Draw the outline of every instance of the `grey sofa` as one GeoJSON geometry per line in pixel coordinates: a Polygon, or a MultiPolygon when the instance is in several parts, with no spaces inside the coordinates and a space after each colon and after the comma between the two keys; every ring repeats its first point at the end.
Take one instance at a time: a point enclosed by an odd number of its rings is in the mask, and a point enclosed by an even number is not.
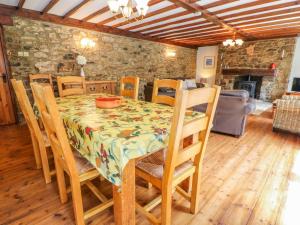
{"type": "MultiPolygon", "coordinates": [[[[151,102],[152,98],[153,86],[153,82],[148,82],[144,87],[144,91],[145,101],[147,101],[151,102]]],[[[160,88],[158,94],[159,95],[166,95],[168,96],[175,97],[175,91],[172,89],[164,88],[160,88]]],[[[191,78],[180,77],[176,78],[166,78],[169,79],[178,80],[193,79],[191,78]]],[[[198,89],[199,88],[204,87],[204,84],[200,83],[196,83],[198,89]]]]}
{"type": "MultiPolygon", "coordinates": [[[[219,99],[214,120],[213,125],[212,131],[233,135],[237,137],[243,135],[245,131],[247,115],[251,112],[255,110],[255,103],[253,99],[249,98],[249,93],[244,90],[222,90],[219,99]]],[[[206,108],[205,104],[195,107],[195,110],[203,112],[206,108]]]]}

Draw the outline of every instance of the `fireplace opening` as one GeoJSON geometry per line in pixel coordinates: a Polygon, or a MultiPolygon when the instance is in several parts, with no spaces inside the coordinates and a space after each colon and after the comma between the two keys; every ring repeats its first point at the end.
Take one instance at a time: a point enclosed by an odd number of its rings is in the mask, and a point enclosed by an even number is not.
{"type": "Polygon", "coordinates": [[[292,91],[295,91],[300,92],[300,78],[294,78],[293,81],[292,87],[292,91]]]}
{"type": "Polygon", "coordinates": [[[234,85],[234,89],[241,89],[246,90],[249,92],[249,96],[253,98],[259,99],[260,98],[260,94],[262,83],[262,77],[260,76],[253,76],[247,75],[249,76],[239,76],[235,78],[234,85]]]}

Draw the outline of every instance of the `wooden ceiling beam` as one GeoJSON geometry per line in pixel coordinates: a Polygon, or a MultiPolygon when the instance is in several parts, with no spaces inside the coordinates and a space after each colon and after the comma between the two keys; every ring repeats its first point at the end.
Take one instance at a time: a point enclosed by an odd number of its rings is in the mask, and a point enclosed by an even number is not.
{"type": "MultiPolygon", "coordinates": [[[[140,24],[125,28],[127,30],[133,30],[150,25],[164,21],[190,14],[190,13],[188,10],[183,12],[178,13],[168,16],[164,17],[154,20],[150,21],[140,24]]],[[[181,20],[169,22],[169,23],[151,27],[140,31],[147,31],[152,29],[156,29],[167,26],[172,25],[178,23],[182,23],[184,22],[199,19],[204,17],[201,16],[195,16],[191,18],[186,18],[181,20]]],[[[206,9],[222,5],[228,3],[237,1],[239,0],[219,0],[219,1],[204,5],[203,7],[207,8],[206,9]]],[[[193,1],[196,2],[198,1],[193,1]]]]}
{"type": "Polygon", "coordinates": [[[241,26],[243,26],[239,28],[242,29],[255,28],[259,28],[260,26],[273,25],[283,24],[287,24],[288,27],[288,23],[291,23],[300,21],[300,18],[291,18],[291,19],[275,21],[271,22],[265,21],[266,22],[261,24],[253,23],[249,23],[250,21],[248,23],[244,23],[240,25],[241,24],[237,24],[237,27],[241,26]]]}
{"type": "Polygon", "coordinates": [[[279,26],[272,28],[274,29],[269,29],[268,27],[264,28],[261,28],[256,30],[256,29],[248,32],[253,33],[257,33],[258,35],[262,35],[262,36],[266,34],[266,33],[279,32],[284,32],[289,31],[293,33],[295,32],[299,32],[300,26],[300,22],[298,23],[294,26],[292,27],[294,28],[287,28],[283,26],[279,26]]]}
{"type": "Polygon", "coordinates": [[[143,27],[154,24],[167,20],[173,19],[176,18],[190,14],[191,13],[187,11],[183,11],[183,12],[176,13],[172,15],[167,16],[162,18],[157,19],[146,22],[141,23],[143,24],[139,24],[129,27],[130,28],[125,28],[125,30],[133,30],[143,27]]]}
{"type": "MultiPolygon", "coordinates": [[[[236,17],[240,17],[245,15],[248,16],[248,15],[257,13],[270,11],[276,9],[280,9],[289,7],[298,6],[300,2],[300,1],[293,1],[295,2],[290,2],[279,4],[278,3],[275,7],[277,8],[274,8],[274,6],[268,6],[255,9],[248,10],[241,12],[235,13],[220,17],[220,18],[224,20],[229,19],[235,18],[236,17]]],[[[256,15],[259,16],[261,15],[256,15]]]]}
{"type": "Polygon", "coordinates": [[[299,32],[300,34],[300,29],[298,29],[294,31],[289,30],[285,30],[274,32],[266,32],[263,34],[257,35],[258,39],[270,38],[272,38],[270,37],[275,38],[279,36],[288,37],[294,37],[298,36],[299,32]]]}
{"type": "MultiPolygon", "coordinates": [[[[273,18],[273,16],[271,19],[269,18],[255,19],[257,20],[246,21],[238,23],[236,23],[233,25],[237,27],[241,26],[254,24],[267,22],[272,21],[274,21],[275,22],[274,23],[286,20],[287,19],[296,19],[296,18],[296,17],[300,17],[300,12],[296,13],[288,15],[283,15],[277,16],[273,18]],[[277,20],[275,21],[273,20],[277,20]]],[[[297,18],[298,19],[300,22],[300,18],[297,18]]]]}
{"type": "Polygon", "coordinates": [[[210,39],[221,40],[223,41],[229,38],[232,38],[232,36],[229,32],[228,34],[221,34],[213,36],[204,36],[206,37],[201,36],[191,37],[181,38],[173,39],[177,41],[184,40],[202,40],[204,41],[210,39]]]}
{"type": "MultiPolygon", "coordinates": [[[[98,22],[98,25],[102,25],[106,24],[115,20],[123,17],[124,16],[120,13],[118,14],[113,16],[102,21],[98,22]]],[[[157,4],[163,1],[164,0],[150,0],[150,2],[148,4],[149,7],[153,5],[157,4]]],[[[137,10],[136,8],[133,8],[133,11],[134,13],[138,11],[137,10]]]]}
{"type": "Polygon", "coordinates": [[[299,21],[292,23],[282,23],[274,25],[261,25],[258,27],[251,27],[244,30],[247,30],[247,32],[251,32],[262,31],[266,29],[270,30],[274,29],[289,28],[291,29],[300,24],[300,21],[298,22],[299,21]],[[291,27],[288,27],[289,26],[291,27]]]}
{"type": "MultiPolygon", "coordinates": [[[[144,32],[153,30],[176,24],[185,23],[183,22],[192,21],[200,18],[204,18],[201,16],[197,16],[189,18],[162,24],[144,29],[138,31],[140,32],[144,32]]],[[[237,6],[226,8],[226,10],[230,11],[239,9],[243,9],[254,5],[252,1],[250,5],[249,3],[237,6]]],[[[277,0],[264,0],[264,3],[255,1],[257,5],[263,4],[275,1],[277,0]]],[[[138,28],[143,27],[143,24],[141,24],[134,27],[130,27],[126,28],[126,30],[130,30],[138,28]]],[[[248,15],[248,13],[256,13],[254,12],[258,10],[251,10],[246,12],[249,12],[245,14],[244,15],[248,15]]],[[[221,17],[219,18],[221,19],[232,18],[230,14],[229,16],[221,17]]],[[[209,6],[209,4],[205,5],[204,4],[203,8],[207,9],[211,8],[209,6]]],[[[220,13],[225,10],[220,10],[213,12],[216,14],[220,13]]],[[[234,14],[237,16],[243,15],[242,11],[241,13],[234,14]]],[[[296,4],[294,3],[288,3],[289,5],[287,6],[291,6],[296,4]]],[[[160,22],[166,20],[163,18],[159,18],[162,20],[158,22],[160,22]]],[[[147,25],[148,25],[152,24],[150,20],[150,24],[149,21],[147,25]]],[[[176,29],[176,27],[172,28],[175,29],[176,29]]],[[[283,4],[287,5],[286,3],[283,4]]],[[[224,0],[220,1],[223,2],[223,1],[224,0]]],[[[164,31],[166,30],[161,30],[164,31]]]]}
{"type": "Polygon", "coordinates": [[[220,29],[216,29],[208,31],[197,31],[197,30],[189,32],[183,33],[179,33],[171,35],[166,35],[168,36],[163,35],[158,37],[159,38],[166,38],[166,39],[178,37],[183,37],[187,36],[192,37],[194,34],[194,36],[197,35],[215,34],[226,32],[229,31],[224,29],[226,28],[218,28],[220,29]]]}
{"type": "Polygon", "coordinates": [[[212,25],[209,25],[205,26],[200,26],[188,28],[186,29],[178,30],[170,32],[161,33],[156,35],[150,35],[153,37],[161,37],[174,34],[178,34],[179,33],[191,31],[192,32],[197,32],[195,31],[200,32],[213,31],[220,28],[220,25],[219,27],[215,26],[212,27],[212,25]]]}
{"type": "Polygon", "coordinates": [[[75,14],[77,12],[84,6],[92,0],[83,0],[82,2],[74,7],[64,15],[64,18],[68,18],[75,14]]]}
{"type": "Polygon", "coordinates": [[[95,12],[83,18],[82,21],[86,21],[86,22],[92,19],[105,13],[109,11],[109,7],[108,6],[104,6],[106,7],[99,9],[101,10],[98,10],[95,12]]]}
{"type": "Polygon", "coordinates": [[[240,0],[218,0],[218,1],[207,4],[206,3],[203,7],[207,9],[210,8],[221,6],[226,4],[236,2],[240,0]]]}
{"type": "Polygon", "coordinates": [[[197,33],[189,35],[185,35],[170,37],[164,37],[164,39],[170,40],[174,40],[190,38],[199,37],[210,37],[214,38],[218,35],[228,35],[232,37],[232,32],[227,30],[223,30],[222,32],[214,32],[207,34],[197,33]]]}
{"type": "MultiPolygon", "coordinates": [[[[141,32],[145,32],[154,30],[168,26],[174,25],[187,22],[196,20],[203,19],[203,17],[201,16],[195,15],[195,16],[178,20],[162,24],[154,26],[140,30],[138,31],[141,32]]],[[[206,23],[208,22],[204,20],[200,22],[199,21],[195,23],[206,23]]],[[[164,29],[163,29],[158,32],[162,32],[162,30],[167,30],[168,28],[164,29]]],[[[131,28],[127,28],[126,30],[131,30],[131,28]]],[[[190,24],[185,24],[188,25],[190,24]]],[[[176,29],[175,27],[174,29],[176,29]]]]}
{"type": "Polygon", "coordinates": [[[43,10],[42,13],[44,14],[49,12],[60,0],[51,0],[43,10]]]}
{"type": "Polygon", "coordinates": [[[18,16],[30,19],[48,22],[74,27],[91,30],[99,32],[107,33],[122,36],[134,38],[167,44],[180,46],[194,49],[198,46],[189,45],[168,40],[155,38],[148,36],[146,36],[136,32],[131,32],[112,27],[102,25],[102,26],[92,23],[81,21],[76,19],[68,18],[63,19],[63,17],[46,13],[42,14],[36,11],[25,9],[21,9],[17,10],[16,7],[1,5],[0,3],[0,15],[18,16]]]}
{"type": "MultiPolygon", "coordinates": [[[[229,31],[225,32],[227,33],[221,33],[205,35],[196,35],[189,37],[185,37],[171,38],[174,40],[188,39],[192,39],[203,40],[211,38],[228,38],[228,37],[232,38],[232,33],[229,31]]],[[[239,37],[241,36],[236,36],[239,37]]]]}
{"type": "MultiPolygon", "coordinates": [[[[258,6],[263,5],[269,3],[276,2],[279,0],[259,0],[257,1],[250,2],[248,3],[242,4],[235,6],[227,8],[222,9],[215,11],[214,12],[215,15],[231,12],[229,11],[232,11],[244,9],[250,7],[258,6]]],[[[274,5],[273,8],[274,10],[274,5]]]]}
{"type": "Polygon", "coordinates": [[[221,19],[217,17],[214,13],[209,12],[208,10],[201,6],[197,4],[191,4],[189,3],[185,0],[168,0],[171,2],[190,11],[190,12],[195,13],[200,12],[206,20],[207,20],[228,30],[232,32],[240,35],[243,37],[247,38],[252,36],[226,23],[221,19]]]}
{"type": "Polygon", "coordinates": [[[178,31],[178,29],[185,28],[194,27],[192,26],[199,28],[206,28],[216,26],[216,25],[210,22],[205,21],[202,21],[198,22],[192,23],[181,25],[182,26],[171,27],[166,29],[153,31],[151,32],[147,32],[147,35],[155,36],[160,34],[163,33],[170,33],[174,31],[178,31]],[[166,32],[166,31],[170,31],[171,32],[166,32]]]}
{"type": "Polygon", "coordinates": [[[126,25],[130,23],[137,22],[135,21],[140,20],[152,17],[153,16],[154,16],[170,11],[175,9],[178,8],[177,6],[173,4],[173,5],[168,6],[151,12],[146,14],[146,16],[141,16],[127,20],[123,22],[118,23],[113,25],[113,27],[120,27],[126,25]]]}
{"type": "MultiPolygon", "coordinates": [[[[299,7],[286,9],[272,12],[249,16],[226,20],[227,23],[231,23],[246,20],[260,19],[262,18],[274,16],[275,17],[269,18],[270,19],[276,18],[275,16],[278,16],[286,14],[295,13],[300,11],[300,4],[299,7]]],[[[290,15],[285,15],[288,16],[290,15]]]]}
{"type": "Polygon", "coordinates": [[[20,0],[17,6],[18,10],[19,9],[23,8],[24,5],[26,0],[20,0]]]}

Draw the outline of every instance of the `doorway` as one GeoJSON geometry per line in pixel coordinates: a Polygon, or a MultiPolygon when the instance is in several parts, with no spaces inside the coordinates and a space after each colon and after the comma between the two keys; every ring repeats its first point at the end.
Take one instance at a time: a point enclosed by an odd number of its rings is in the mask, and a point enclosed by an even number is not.
{"type": "Polygon", "coordinates": [[[0,125],[3,125],[14,124],[16,121],[13,104],[11,92],[11,88],[9,84],[9,78],[10,80],[8,62],[6,52],[4,40],[4,36],[3,27],[4,26],[0,25],[0,125]]]}

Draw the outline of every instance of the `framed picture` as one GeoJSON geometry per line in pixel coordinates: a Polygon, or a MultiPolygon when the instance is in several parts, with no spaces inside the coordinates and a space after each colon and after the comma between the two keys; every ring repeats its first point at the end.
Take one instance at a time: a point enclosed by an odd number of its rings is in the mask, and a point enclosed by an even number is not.
{"type": "Polygon", "coordinates": [[[215,67],[215,61],[214,56],[204,56],[204,68],[210,69],[215,67]]]}

